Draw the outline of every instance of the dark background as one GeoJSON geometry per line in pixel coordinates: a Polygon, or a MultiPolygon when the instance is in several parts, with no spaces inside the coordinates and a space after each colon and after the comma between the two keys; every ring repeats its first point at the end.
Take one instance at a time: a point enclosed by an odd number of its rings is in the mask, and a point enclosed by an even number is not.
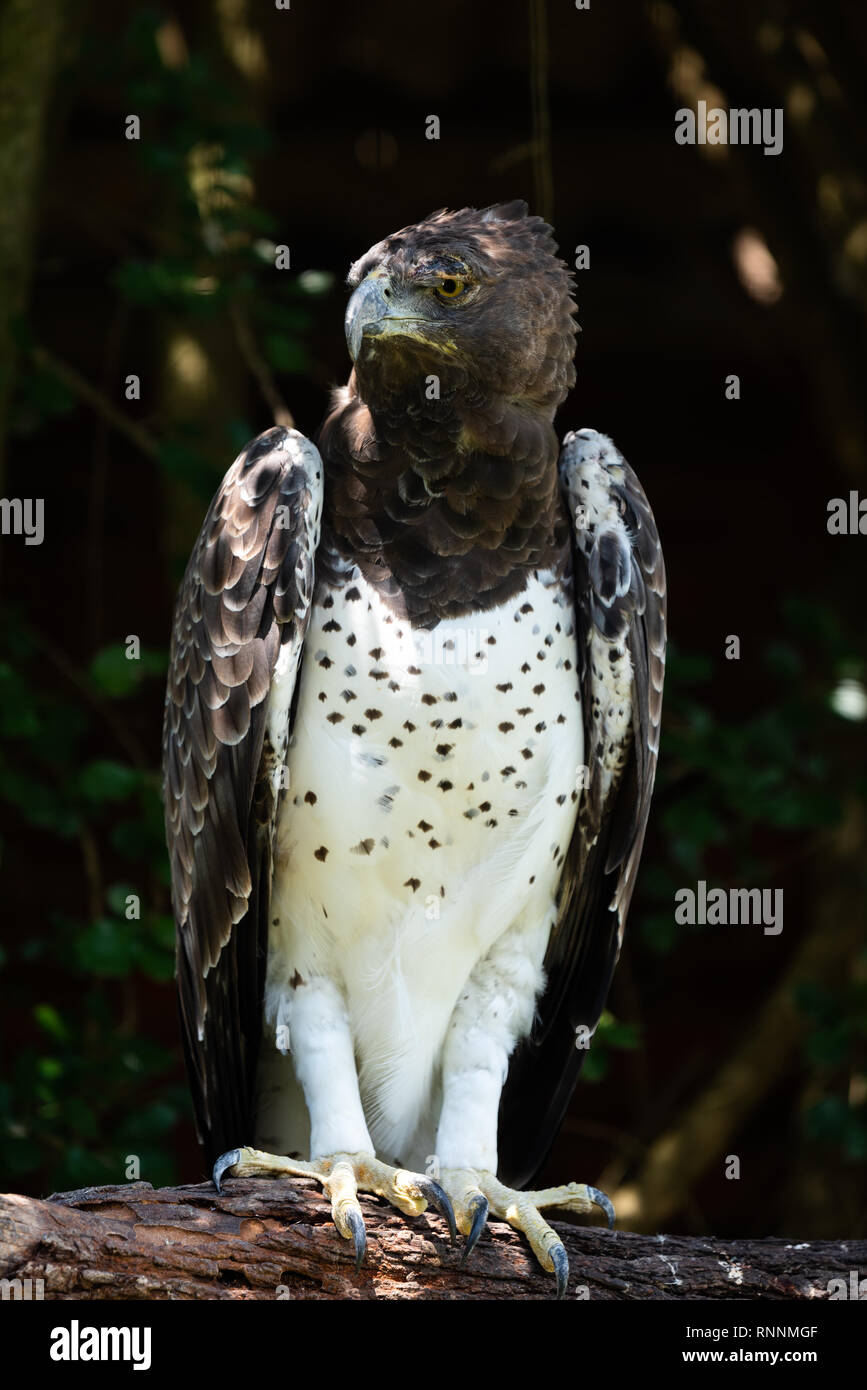
{"type": "Polygon", "coordinates": [[[586,244],[591,264],[578,272],[578,385],[558,417],[561,430],[589,425],[612,435],[648,490],[666,551],[672,641],[657,796],[623,956],[601,1029],[544,1178],[597,1182],[613,1195],[625,1227],[738,1236],[850,1237],[867,1232],[867,956],[865,950],[864,536],[827,533],[828,499],[867,489],[865,357],[867,302],[866,12],[854,4],[730,3],[475,3],[335,5],[298,0],[285,12],[262,0],[66,8],[52,0],[14,0],[0,19],[0,417],[5,446],[4,497],[45,497],[45,543],[2,537],[0,675],[2,878],[0,1184],[32,1194],[137,1175],[156,1184],[202,1175],[179,1054],[172,976],[172,937],[158,772],[163,686],[173,594],[211,494],[240,446],[288,407],[302,432],[317,428],[331,387],[349,374],[342,328],[347,267],[373,242],[434,210],[522,197],[551,220],[565,260],[586,244]],[[676,926],[673,893],[703,878],[711,885],[783,888],[784,932],[767,937],[758,926],[676,926]],[[675,111],[701,99],[715,106],[784,108],[784,151],[676,144],[675,111]],[[289,246],[292,269],[275,270],[273,245],[289,246]],[[125,139],[127,116],[140,117],[140,140],[125,139]],[[140,400],[125,399],[128,375],[140,377],[140,400]],[[440,140],[424,138],[428,116],[439,116],[440,140]],[[740,637],[740,660],[724,656],[730,636],[740,637]],[[740,378],[740,399],[725,398],[730,375],[740,378]],[[124,915],[129,894],[139,898],[140,918],[124,915]],[[838,713],[842,681],[853,716],[838,713]]]}

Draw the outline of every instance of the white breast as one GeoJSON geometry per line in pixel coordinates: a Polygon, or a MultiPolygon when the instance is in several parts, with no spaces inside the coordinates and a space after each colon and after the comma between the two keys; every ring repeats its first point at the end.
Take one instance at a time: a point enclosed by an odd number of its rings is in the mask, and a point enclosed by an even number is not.
{"type": "Polygon", "coordinates": [[[350,577],[344,589],[319,594],[307,636],[296,717],[289,753],[289,788],[278,825],[278,858],[272,895],[267,1008],[272,1023],[279,1023],[282,999],[295,972],[328,972],[345,989],[360,1066],[360,1078],[384,1147],[395,1151],[424,1098],[452,1009],[471,970],[502,932],[530,915],[549,931],[551,907],[574,823],[584,754],[572,602],[552,575],[539,573],[519,596],[491,612],[445,622],[430,633],[416,631],[392,613],[360,576],[350,577]]]}

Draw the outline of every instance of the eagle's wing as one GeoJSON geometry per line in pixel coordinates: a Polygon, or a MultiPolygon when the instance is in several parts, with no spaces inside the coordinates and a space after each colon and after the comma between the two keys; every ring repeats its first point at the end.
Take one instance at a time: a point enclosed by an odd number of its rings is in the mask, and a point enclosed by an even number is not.
{"type": "Polygon", "coordinates": [[[235,460],[211,504],[181,586],[173,626],[163,734],[164,801],[177,935],[177,970],[183,1039],[200,1137],[210,1158],[252,1139],[254,1074],[260,1029],[272,847],[298,667],[310,609],[323,494],[323,469],[317,449],[298,432],[275,427],[252,442],[235,460]]]}
{"type": "Polygon", "coordinates": [[[545,962],[547,984],[539,1002],[533,1034],[513,1057],[501,1103],[499,1139],[500,1174],[509,1185],[524,1186],[541,1165],[562,1121],[586,1053],[586,1039],[598,1024],[618,957],[648,819],[657,759],[665,654],[666,583],[662,552],[653,515],[639,480],[608,438],[589,429],[566,435],[558,468],[573,528],[576,628],[581,667],[585,776],[579,779],[579,815],[561,879],[558,922],[552,933],[545,962]]]}

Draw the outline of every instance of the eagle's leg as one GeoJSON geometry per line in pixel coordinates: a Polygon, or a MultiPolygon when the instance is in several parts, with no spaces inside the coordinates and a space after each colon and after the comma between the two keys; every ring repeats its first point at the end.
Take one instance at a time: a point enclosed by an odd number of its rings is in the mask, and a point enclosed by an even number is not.
{"type": "Polygon", "coordinates": [[[558,1299],[564,1295],[568,1280],[569,1267],[565,1247],[557,1234],[540,1214],[542,1208],[553,1207],[588,1214],[596,1204],[605,1211],[611,1226],[614,1220],[614,1209],[609,1199],[599,1189],[579,1183],[535,1191],[517,1191],[504,1186],[491,1171],[451,1169],[441,1171],[441,1179],[454,1204],[458,1229],[468,1237],[463,1258],[467,1257],[478,1239],[490,1213],[525,1233],[539,1262],[545,1270],[556,1274],[558,1299]]]}
{"type": "Polygon", "coordinates": [[[364,1221],[357,1195],[359,1190],[380,1195],[406,1215],[420,1215],[431,1201],[446,1219],[452,1238],[456,1239],[455,1216],[448,1196],[432,1178],[385,1164],[376,1158],[361,1103],[350,1024],[342,991],[326,975],[303,979],[299,973],[287,999],[290,1041],[296,1075],[302,1086],[310,1119],[310,1161],[295,1160],[249,1148],[231,1151],[216,1161],[213,1178],[219,1190],[220,1176],[231,1168],[235,1176],[309,1176],[320,1182],[331,1201],[333,1219],[342,1237],[354,1241],[357,1268],[363,1259],[366,1243],[364,1221]]]}
{"type": "Polygon", "coordinates": [[[614,1211],[607,1197],[596,1189],[579,1183],[532,1193],[510,1190],[497,1180],[497,1130],[500,1098],[514,1043],[531,1028],[536,996],[543,980],[542,961],[554,910],[547,920],[518,923],[506,932],[473,971],[452,1014],[443,1055],[443,1101],[435,1145],[441,1182],[454,1204],[458,1229],[466,1236],[465,1260],[481,1235],[490,1212],[525,1233],[542,1268],[556,1274],[558,1298],[564,1295],[568,1278],[568,1258],[561,1240],[540,1214],[540,1208],[556,1206],[588,1213],[594,1204],[602,1206],[613,1225],[614,1211]]]}
{"type": "Polygon", "coordinates": [[[229,1151],[218,1159],[213,1170],[213,1180],[219,1192],[223,1174],[230,1172],[234,1177],[291,1176],[312,1177],[322,1185],[331,1202],[333,1220],[342,1237],[353,1240],[356,1256],[356,1268],[360,1267],[366,1248],[366,1232],[362,1213],[357,1198],[358,1191],[369,1192],[384,1198],[406,1215],[420,1215],[430,1202],[439,1209],[449,1226],[453,1241],[456,1237],[455,1216],[449,1199],[440,1185],[426,1176],[395,1168],[376,1159],[372,1153],[339,1153],[307,1161],[292,1159],[246,1147],[229,1151]]]}

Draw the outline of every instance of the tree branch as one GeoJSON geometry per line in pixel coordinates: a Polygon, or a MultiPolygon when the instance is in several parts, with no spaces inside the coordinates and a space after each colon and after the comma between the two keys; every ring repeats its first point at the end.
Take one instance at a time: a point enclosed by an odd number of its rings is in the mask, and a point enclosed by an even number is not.
{"type": "Polygon", "coordinates": [[[119,409],[96,387],[74,368],[43,347],[33,347],[31,356],[34,363],[55,375],[72,393],[83,400],[114,429],[123,434],[147,456],[153,458],[157,456],[159,448],[157,440],[143,428],[130,419],[119,409]]]}
{"type": "MultiPolygon", "coordinates": [[[[365,1266],[356,1274],[351,1249],[331,1224],[330,1205],[314,1181],[229,1179],[218,1196],[210,1183],[156,1190],[143,1182],[59,1194],[45,1201],[14,1195],[0,1197],[0,1277],[43,1282],[40,1295],[47,1299],[141,1300],[396,1299],[551,1299],[554,1280],[538,1268],[522,1236],[503,1223],[492,1222],[465,1268],[460,1265],[460,1248],[451,1248],[445,1224],[436,1213],[409,1220],[375,1198],[360,1197],[369,1236],[365,1266]]],[[[569,1254],[571,1272],[567,1297],[600,1300],[696,1299],[825,1299],[832,1277],[848,1281],[850,1271],[867,1264],[867,1241],[832,1242],[740,1241],[641,1235],[555,1223],[569,1254]]]]}
{"type": "Polygon", "coordinates": [[[246,365],[257,382],[259,389],[273,416],[275,423],[289,429],[295,429],[294,419],[276,386],[273,375],[267,362],[259,350],[245,313],[236,299],[229,302],[229,311],[237,343],[246,365]]]}

